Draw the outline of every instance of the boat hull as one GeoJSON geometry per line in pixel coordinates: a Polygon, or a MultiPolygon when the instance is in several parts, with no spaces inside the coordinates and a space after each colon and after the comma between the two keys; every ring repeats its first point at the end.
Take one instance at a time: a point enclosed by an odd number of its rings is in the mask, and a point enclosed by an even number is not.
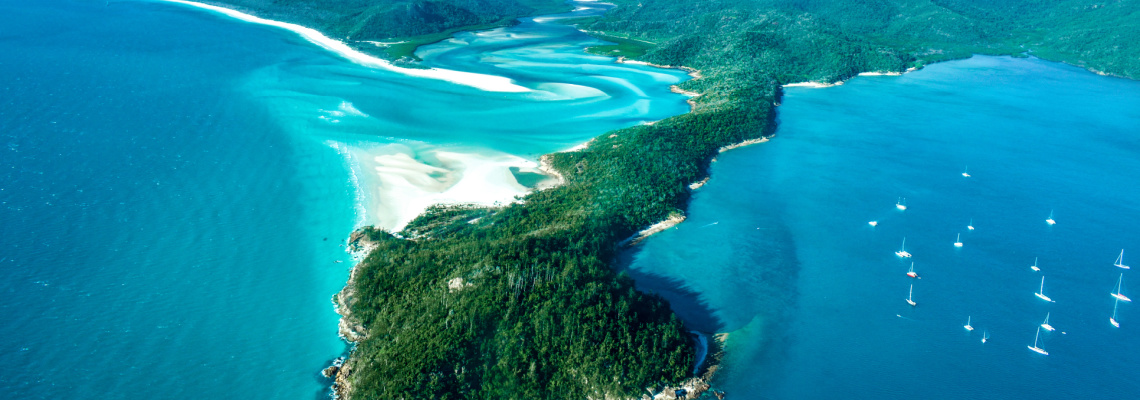
{"type": "Polygon", "coordinates": [[[1127,302],[1131,302],[1130,298],[1118,293],[1110,293],[1113,297],[1120,300],[1121,301],[1127,302]]]}
{"type": "Polygon", "coordinates": [[[1049,353],[1043,349],[1031,346],[1028,346],[1026,347],[1033,351],[1043,355],[1048,355],[1049,353]]]}
{"type": "Polygon", "coordinates": [[[1035,293],[1035,296],[1045,301],[1051,302],[1055,302],[1052,300],[1047,296],[1040,293],[1035,293]]]}

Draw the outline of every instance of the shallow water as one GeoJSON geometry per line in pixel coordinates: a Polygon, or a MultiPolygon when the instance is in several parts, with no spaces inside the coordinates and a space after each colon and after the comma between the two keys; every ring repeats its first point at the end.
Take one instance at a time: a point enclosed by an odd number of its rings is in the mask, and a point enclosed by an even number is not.
{"type": "MultiPolygon", "coordinates": [[[[423,66],[505,77],[530,91],[515,93],[486,91],[441,80],[412,77],[393,71],[346,63],[342,58],[315,48],[305,58],[278,63],[253,71],[242,86],[250,95],[266,103],[286,130],[311,138],[321,138],[340,148],[353,161],[362,187],[363,223],[397,230],[431,203],[470,201],[485,203],[505,202],[527,191],[508,171],[513,166],[533,171],[540,155],[575,147],[606,131],[662,119],[689,111],[684,96],[672,93],[668,87],[689,78],[684,71],[615,63],[615,58],[586,55],[583,48],[602,43],[569,26],[557,24],[558,19],[601,14],[609,5],[582,4],[574,13],[524,19],[514,27],[456,34],[454,38],[420,49],[423,66]]],[[[256,26],[249,29],[281,31],[277,28],[256,26]]]]}
{"type": "Polygon", "coordinates": [[[1118,329],[1109,325],[1117,276],[1124,271],[1124,294],[1133,296],[1140,275],[1111,265],[1123,247],[1126,260],[1140,260],[1140,188],[1133,183],[1140,165],[1140,82],[1098,76],[1073,67],[1032,59],[976,57],[940,64],[899,77],[858,77],[841,86],[823,89],[789,88],[780,110],[780,125],[775,140],[722,154],[710,170],[714,179],[696,192],[686,223],[648,239],[630,267],[643,288],[662,291],[696,330],[730,332],[725,368],[715,383],[732,398],[1131,398],[1140,394],[1132,369],[1140,357],[1140,315],[1133,304],[1120,303],[1118,329]],[[1051,353],[1046,358],[1027,349],[1048,311],[1057,332],[1041,332],[1041,346],[1051,353]],[[1046,303],[1033,295],[1043,274],[1046,293],[1057,303],[1046,303]],[[895,257],[904,236],[912,259],[895,257]],[[912,260],[922,279],[914,280],[904,275],[912,260]],[[905,303],[912,282],[917,308],[905,303]],[[898,197],[907,197],[907,211],[894,208],[898,197]],[[1054,209],[1056,226],[1044,222],[1054,209]],[[992,337],[985,345],[980,341],[984,329],[992,337]],[[1029,270],[1038,256],[1041,273],[1029,270]],[[973,333],[962,328],[972,315],[973,333]],[[963,248],[952,246],[960,232],[963,248]],[[960,175],[968,164],[970,178],[960,175]]]}
{"type": "Polygon", "coordinates": [[[466,48],[455,42],[443,42],[424,55],[428,62],[460,68],[476,65],[464,57],[497,57],[497,69],[536,91],[520,94],[481,92],[470,87],[365,68],[338,57],[285,30],[241,22],[185,6],[146,1],[0,0],[0,193],[0,293],[4,294],[0,307],[0,398],[229,398],[288,399],[325,397],[329,383],[318,371],[346,349],[337,336],[331,296],[344,285],[350,263],[340,244],[356,224],[377,221],[392,204],[368,200],[383,188],[369,187],[366,163],[377,154],[405,154],[443,174],[462,175],[477,166],[531,162],[536,155],[578,144],[606,130],[687,111],[683,96],[668,93],[668,84],[685,79],[683,72],[613,64],[611,59],[581,55],[582,47],[597,42],[567,27],[532,24],[459,37],[486,48],[467,56],[452,54],[466,48]],[[588,65],[550,66],[543,61],[564,54],[588,65]],[[435,164],[444,153],[468,160],[467,164],[435,164]],[[547,39],[515,42],[521,31],[547,39]]]}

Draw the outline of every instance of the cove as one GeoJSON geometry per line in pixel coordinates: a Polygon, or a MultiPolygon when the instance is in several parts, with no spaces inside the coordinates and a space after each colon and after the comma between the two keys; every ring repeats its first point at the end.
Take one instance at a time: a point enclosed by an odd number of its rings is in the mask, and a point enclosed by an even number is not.
{"type": "Polygon", "coordinates": [[[1135,305],[1120,303],[1117,329],[1109,324],[1118,275],[1124,273],[1124,294],[1133,293],[1140,276],[1112,265],[1122,247],[1127,261],[1140,241],[1140,194],[1133,182],[1140,163],[1140,83],[1094,75],[1078,68],[1039,60],[975,56],[966,60],[937,64],[899,77],[861,76],[831,89],[788,88],[779,111],[778,135],[770,142],[723,153],[711,168],[712,181],[695,192],[686,222],[646,240],[628,268],[643,289],[662,292],[692,328],[729,333],[726,358],[715,384],[734,398],[1102,398],[1140,393],[1130,370],[1140,355],[1135,305]],[[1048,312],[1056,332],[1041,331],[1041,346],[1051,354],[1043,357],[1027,349],[1048,312]],[[1051,304],[1035,298],[1042,274],[1051,304]],[[911,259],[894,256],[904,236],[911,259]],[[905,276],[912,260],[921,280],[905,276]],[[917,308],[905,303],[911,283],[917,308]],[[907,211],[895,209],[899,196],[907,198],[907,211]],[[1045,224],[1052,209],[1057,225],[1045,224]],[[1038,257],[1041,273],[1029,269],[1038,257]],[[963,248],[952,246],[960,233],[963,248]],[[964,330],[968,316],[975,331],[964,330]],[[960,175],[968,164],[970,178],[960,175]]]}

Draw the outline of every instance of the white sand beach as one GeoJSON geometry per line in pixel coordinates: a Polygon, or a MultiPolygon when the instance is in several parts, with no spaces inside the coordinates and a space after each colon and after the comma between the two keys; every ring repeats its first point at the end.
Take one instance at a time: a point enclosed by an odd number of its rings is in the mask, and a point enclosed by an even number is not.
{"type": "Polygon", "coordinates": [[[385,60],[360,52],[337,40],[328,37],[314,29],[294,24],[266,19],[223,7],[183,0],[161,0],[195,7],[219,13],[242,21],[282,28],[296,33],[303,38],[351,61],[360,65],[388,70],[411,76],[432,79],[439,79],[487,91],[500,92],[530,92],[531,89],[515,84],[511,79],[505,77],[434,68],[428,69],[414,69],[397,67],[385,60]]]}
{"type": "Polygon", "coordinates": [[[362,207],[366,214],[362,221],[364,225],[372,225],[392,231],[399,231],[433,204],[451,204],[504,205],[515,201],[517,196],[526,195],[530,190],[517,182],[510,168],[515,167],[523,171],[539,171],[538,163],[512,155],[465,152],[426,146],[419,148],[404,144],[386,144],[367,147],[346,146],[354,169],[358,170],[362,207]]]}

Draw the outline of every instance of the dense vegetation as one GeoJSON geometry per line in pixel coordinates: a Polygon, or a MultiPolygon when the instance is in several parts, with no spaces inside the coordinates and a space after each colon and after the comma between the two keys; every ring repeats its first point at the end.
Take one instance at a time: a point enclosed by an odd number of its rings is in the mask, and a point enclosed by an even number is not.
{"type": "Polygon", "coordinates": [[[265,18],[290,22],[317,29],[332,37],[340,39],[360,50],[395,60],[416,58],[413,53],[418,46],[443,40],[459,30],[484,29],[508,24],[522,16],[552,13],[570,9],[560,0],[204,0],[204,2],[235,8],[265,18]]]}
{"type": "MultiPolygon", "coordinates": [[[[698,69],[704,78],[683,83],[683,88],[700,93],[692,113],[600,135],[587,150],[549,155],[550,164],[567,178],[564,185],[528,195],[519,203],[499,208],[440,207],[430,210],[397,235],[375,230],[367,233],[379,245],[359,266],[344,305],[367,332],[347,363],[354,399],[420,398],[569,399],[637,396],[649,388],[681,380],[690,373],[694,355],[690,340],[662,298],[633,290],[631,279],[611,269],[618,241],[685,208],[690,193],[687,185],[704,177],[707,165],[720,147],[773,133],[781,84],[803,81],[835,82],[865,71],[897,71],[976,53],[1035,55],[1132,78],[1140,76],[1140,15],[1137,2],[1104,0],[617,0],[619,7],[601,18],[575,21],[584,29],[617,44],[592,50],[604,54],[620,54],[663,65],[682,65],[698,69]]],[[[446,35],[449,30],[494,23],[550,6],[548,2],[508,0],[225,0],[265,15],[310,25],[352,40],[388,40],[416,35],[446,35]]]]}
{"type": "Polygon", "coordinates": [[[1033,55],[1131,78],[1140,76],[1140,3],[1132,1],[1038,0],[616,0],[620,7],[599,20],[582,22],[582,28],[612,36],[641,39],[656,44],[643,59],[661,64],[685,65],[707,71],[769,74],[782,83],[807,80],[832,81],[847,78],[860,71],[879,70],[899,71],[900,66],[912,66],[979,53],[992,54],[1033,55]]]}

